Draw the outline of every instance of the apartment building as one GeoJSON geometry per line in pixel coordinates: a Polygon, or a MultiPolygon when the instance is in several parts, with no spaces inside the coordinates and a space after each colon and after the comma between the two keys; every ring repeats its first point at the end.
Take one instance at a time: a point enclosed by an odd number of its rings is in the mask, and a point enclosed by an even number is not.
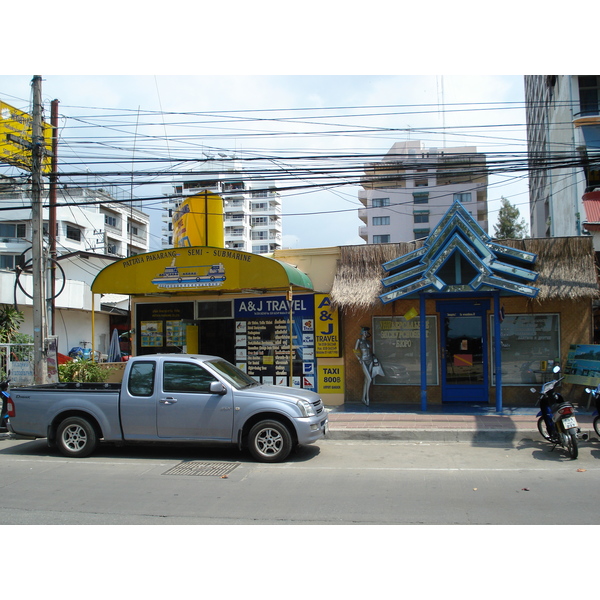
{"type": "MultiPolygon", "coordinates": [[[[121,257],[147,252],[149,248],[150,222],[149,216],[127,203],[117,202],[113,196],[103,189],[76,188],[62,188],[57,191],[56,228],[56,246],[58,255],[76,252],[89,252],[121,257]]],[[[19,256],[32,245],[31,192],[8,180],[1,180],[0,186],[0,269],[13,269],[19,256]]],[[[48,236],[49,208],[43,208],[44,235],[48,236]]],[[[47,197],[41,201],[47,206],[47,197]]]]}
{"type": "Polygon", "coordinates": [[[455,200],[459,200],[484,231],[488,232],[487,186],[486,162],[485,155],[477,152],[476,147],[436,148],[425,148],[423,141],[407,141],[395,143],[382,161],[365,164],[365,173],[358,196],[364,207],[359,210],[359,217],[364,224],[359,229],[359,235],[367,243],[394,243],[426,238],[455,200]]]}
{"type": "Polygon", "coordinates": [[[198,177],[191,175],[184,178],[182,182],[173,186],[173,194],[163,202],[162,224],[162,248],[173,247],[173,226],[172,219],[174,212],[186,197],[200,194],[206,190],[222,197],[224,204],[224,241],[227,248],[258,254],[269,254],[282,247],[282,205],[280,195],[274,186],[265,184],[254,178],[251,182],[241,170],[235,169],[211,172],[198,177]]]}
{"type": "Polygon", "coordinates": [[[530,192],[530,229],[532,237],[577,236],[587,233],[585,223],[590,220],[584,205],[584,194],[594,193],[595,188],[600,189],[600,170],[597,165],[600,148],[600,75],[532,75],[524,77],[526,109],[530,192]]]}

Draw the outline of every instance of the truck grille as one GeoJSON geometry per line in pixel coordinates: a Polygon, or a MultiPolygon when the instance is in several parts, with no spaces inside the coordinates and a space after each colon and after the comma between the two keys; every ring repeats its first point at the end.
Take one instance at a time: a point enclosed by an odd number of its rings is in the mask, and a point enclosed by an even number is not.
{"type": "Polygon", "coordinates": [[[321,399],[317,400],[319,401],[313,403],[313,405],[315,409],[316,414],[318,415],[322,413],[324,409],[323,403],[321,399]]]}

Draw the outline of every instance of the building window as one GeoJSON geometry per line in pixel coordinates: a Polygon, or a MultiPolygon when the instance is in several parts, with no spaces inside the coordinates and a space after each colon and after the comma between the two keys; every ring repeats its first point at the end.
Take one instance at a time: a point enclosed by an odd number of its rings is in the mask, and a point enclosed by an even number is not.
{"type": "Polygon", "coordinates": [[[377,226],[390,225],[390,217],[388,216],[385,216],[381,217],[373,217],[372,222],[372,226],[377,226]]]}
{"type": "Polygon", "coordinates": [[[263,190],[259,191],[253,191],[252,194],[252,198],[266,198],[267,196],[267,192],[266,190],[263,190]]]}
{"type": "Polygon", "coordinates": [[[455,193],[454,196],[454,200],[463,203],[467,202],[471,202],[472,198],[472,194],[469,192],[465,193],[455,193]]]}
{"type": "Polygon", "coordinates": [[[66,225],[66,238],[74,241],[81,242],[81,231],[79,228],[68,225],[66,225]]]}
{"type": "Polygon", "coordinates": [[[388,234],[386,235],[374,235],[373,238],[373,243],[390,243],[390,235],[388,234]]]}
{"type": "Polygon", "coordinates": [[[106,225],[108,225],[116,228],[117,226],[117,217],[108,215],[109,214],[105,214],[104,220],[106,225]]]}
{"type": "Polygon", "coordinates": [[[255,202],[257,203],[253,203],[252,208],[253,211],[265,211],[269,208],[268,207],[267,203],[263,202],[255,202]]]}
{"type": "Polygon", "coordinates": [[[428,236],[430,232],[430,228],[422,228],[418,229],[416,227],[413,231],[415,238],[416,239],[420,239],[424,238],[428,236]]]}
{"type": "Polygon", "coordinates": [[[0,223],[0,237],[13,238],[24,238],[26,234],[26,225],[24,224],[0,223]]]}
{"type": "Polygon", "coordinates": [[[139,229],[138,227],[133,225],[130,223],[128,223],[127,226],[127,232],[132,234],[133,235],[139,235],[139,229]]]}
{"type": "Polygon", "coordinates": [[[15,263],[15,259],[16,259],[15,255],[8,255],[0,254],[0,269],[9,270],[14,270],[15,263]]]}
{"type": "Polygon", "coordinates": [[[416,223],[429,223],[429,212],[418,212],[413,214],[413,222],[416,223]]]}
{"type": "Polygon", "coordinates": [[[420,179],[416,179],[414,185],[416,187],[424,187],[428,186],[428,179],[426,178],[418,178],[420,179]]]}
{"type": "Polygon", "coordinates": [[[269,246],[267,245],[261,245],[259,246],[253,246],[252,248],[252,252],[256,254],[264,254],[269,252],[269,246]]]}
{"type": "Polygon", "coordinates": [[[582,116],[589,115],[598,115],[600,111],[599,95],[600,87],[600,78],[597,76],[579,76],[578,81],[579,85],[580,107],[580,113],[582,116]]]}
{"type": "Polygon", "coordinates": [[[264,216],[260,216],[262,217],[252,217],[252,226],[264,226],[268,225],[268,217],[264,216]]]}
{"type": "Polygon", "coordinates": [[[415,204],[419,204],[428,203],[429,196],[429,192],[417,192],[413,193],[413,200],[415,204]]]}
{"type": "Polygon", "coordinates": [[[390,198],[373,198],[372,201],[372,207],[374,208],[385,207],[390,206],[390,198]]]}

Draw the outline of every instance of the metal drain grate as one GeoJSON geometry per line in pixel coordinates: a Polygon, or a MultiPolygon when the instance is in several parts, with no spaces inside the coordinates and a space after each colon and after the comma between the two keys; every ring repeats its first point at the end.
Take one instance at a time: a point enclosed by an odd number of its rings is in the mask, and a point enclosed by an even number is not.
{"type": "Polygon", "coordinates": [[[179,475],[202,476],[222,476],[227,475],[233,471],[241,463],[215,463],[209,462],[187,461],[188,462],[183,462],[162,474],[165,475],[179,475]]]}

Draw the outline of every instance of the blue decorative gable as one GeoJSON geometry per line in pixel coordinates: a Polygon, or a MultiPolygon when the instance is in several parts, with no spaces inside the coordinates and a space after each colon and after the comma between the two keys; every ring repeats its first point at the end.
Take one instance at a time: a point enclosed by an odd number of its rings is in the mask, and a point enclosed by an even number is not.
{"type": "Polygon", "coordinates": [[[423,247],[383,264],[383,269],[391,275],[381,279],[386,291],[380,295],[381,302],[386,303],[425,292],[438,293],[500,291],[508,294],[535,297],[539,289],[528,284],[536,281],[538,274],[528,268],[535,263],[537,255],[498,244],[483,230],[459,202],[456,200],[426,240],[423,247]]]}

